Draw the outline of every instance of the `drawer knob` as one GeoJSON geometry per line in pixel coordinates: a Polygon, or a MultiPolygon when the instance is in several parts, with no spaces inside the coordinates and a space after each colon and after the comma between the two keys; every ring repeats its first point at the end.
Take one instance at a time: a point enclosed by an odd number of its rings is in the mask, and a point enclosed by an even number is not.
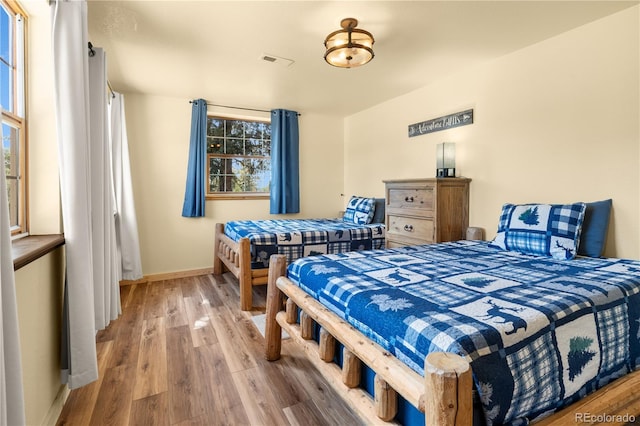
{"type": "Polygon", "coordinates": [[[408,232],[413,232],[413,226],[408,224],[407,224],[405,225],[404,226],[404,230],[408,232]]]}
{"type": "Polygon", "coordinates": [[[414,202],[414,197],[412,196],[406,196],[405,198],[405,202],[414,202]]]}

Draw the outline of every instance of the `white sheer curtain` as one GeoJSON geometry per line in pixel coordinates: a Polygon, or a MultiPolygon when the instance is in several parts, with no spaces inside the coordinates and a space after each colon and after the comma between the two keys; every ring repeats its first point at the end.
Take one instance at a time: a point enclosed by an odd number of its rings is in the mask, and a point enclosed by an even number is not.
{"type": "Polygon", "coordinates": [[[137,222],[133,192],[126,125],[124,99],[123,95],[119,93],[114,93],[109,107],[111,128],[111,153],[113,173],[116,211],[116,232],[121,268],[121,278],[127,280],[136,280],[142,278],[142,270],[137,222]]]}
{"type": "MultiPolygon", "coordinates": [[[[7,192],[5,176],[4,171],[0,176],[0,328],[0,375],[0,425],[25,425],[24,398],[22,380],[22,373],[16,296],[13,261],[11,245],[11,236],[7,192]]],[[[2,126],[0,126],[0,140],[2,135],[2,126]]]]}
{"type": "Polygon", "coordinates": [[[119,293],[120,269],[117,256],[115,218],[110,150],[108,116],[106,64],[106,57],[102,48],[93,47],[93,55],[89,57],[90,150],[91,194],[91,211],[92,235],[95,324],[97,330],[105,328],[111,320],[116,319],[121,311],[119,293]]]}
{"type": "Polygon", "coordinates": [[[98,378],[95,342],[95,332],[105,327],[121,313],[119,286],[120,278],[135,279],[142,277],[137,230],[131,185],[125,122],[121,95],[115,96],[112,107],[108,106],[106,66],[106,55],[102,48],[93,47],[93,56],[88,56],[87,17],[86,1],[56,1],[52,9],[53,54],[59,153],[59,162],[63,223],[65,235],[67,268],[66,272],[62,362],[63,379],[73,390],[98,378]]]}
{"type": "Polygon", "coordinates": [[[91,200],[91,162],[89,101],[87,7],[84,1],[58,1],[53,4],[51,17],[53,58],[54,66],[53,75],[54,79],[62,209],[66,256],[66,273],[63,333],[62,354],[62,381],[72,389],[88,384],[98,378],[98,373],[95,340],[95,321],[91,200]]]}

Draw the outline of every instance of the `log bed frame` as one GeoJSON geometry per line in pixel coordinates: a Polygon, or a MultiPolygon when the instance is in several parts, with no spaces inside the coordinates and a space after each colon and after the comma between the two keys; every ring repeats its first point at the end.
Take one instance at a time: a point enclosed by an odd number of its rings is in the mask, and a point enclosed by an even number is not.
{"type": "MultiPolygon", "coordinates": [[[[470,364],[460,356],[443,352],[429,354],[425,360],[425,377],[421,376],[322,305],[285,277],[287,261],[283,255],[273,255],[270,259],[266,309],[265,354],[268,361],[278,360],[281,355],[281,337],[283,329],[301,346],[309,359],[341,397],[350,402],[353,409],[367,424],[390,424],[396,415],[398,394],[425,414],[426,426],[442,426],[447,425],[470,426],[473,418],[472,393],[473,384],[470,364]],[[359,387],[361,363],[364,363],[376,373],[373,398],[359,387]],[[343,365],[342,370],[333,362],[336,340],[343,344],[343,365]],[[320,326],[319,343],[312,339],[314,322],[320,326]],[[298,326],[298,309],[301,309],[298,326]]],[[[578,424],[579,413],[595,415],[625,413],[640,417],[640,370],[636,370],[559,412],[536,423],[540,426],[578,424]]]]}
{"type": "Polygon", "coordinates": [[[224,234],[224,223],[216,223],[215,228],[213,275],[221,275],[224,271],[223,265],[238,279],[240,290],[240,308],[244,311],[248,311],[252,309],[252,287],[256,285],[263,285],[267,284],[268,276],[268,268],[260,269],[251,269],[251,263],[250,242],[248,238],[241,238],[238,243],[224,234]]]}

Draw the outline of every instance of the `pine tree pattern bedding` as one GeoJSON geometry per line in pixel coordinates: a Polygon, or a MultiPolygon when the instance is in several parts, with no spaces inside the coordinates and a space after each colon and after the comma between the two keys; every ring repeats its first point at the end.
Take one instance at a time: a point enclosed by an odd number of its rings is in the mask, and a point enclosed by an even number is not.
{"type": "Polygon", "coordinates": [[[356,250],[379,249],[384,248],[385,240],[385,225],[380,223],[361,225],[345,222],[341,219],[278,219],[280,220],[235,221],[227,222],[224,231],[227,236],[236,242],[245,237],[250,239],[252,269],[268,268],[270,255],[275,254],[282,254],[286,256],[289,263],[301,257],[320,254],[339,253],[356,250]]]}
{"type": "Polygon", "coordinates": [[[460,241],[455,242],[372,251],[364,251],[302,258],[288,266],[288,275],[291,280],[342,318],[422,375],[424,359],[428,353],[435,351],[453,352],[463,356],[471,363],[476,388],[488,424],[522,424],[550,413],[579,399],[616,378],[640,367],[640,261],[576,257],[570,261],[495,249],[480,241],[460,241]]]}

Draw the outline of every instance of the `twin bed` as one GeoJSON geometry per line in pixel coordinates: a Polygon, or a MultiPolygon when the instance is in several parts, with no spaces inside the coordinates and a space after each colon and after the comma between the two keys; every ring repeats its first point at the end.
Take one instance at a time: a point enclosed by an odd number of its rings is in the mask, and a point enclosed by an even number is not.
{"type": "MultiPolygon", "coordinates": [[[[215,231],[213,273],[217,275],[223,274],[223,266],[238,279],[240,288],[240,300],[241,310],[252,310],[252,287],[256,285],[266,285],[270,256],[276,254],[284,255],[289,263],[304,256],[320,254],[339,253],[357,250],[384,248],[385,238],[384,214],[385,208],[384,199],[370,199],[370,216],[368,220],[318,219],[285,219],[252,221],[248,220],[216,224],[215,231]]],[[[350,203],[355,199],[364,199],[360,197],[352,197],[350,203]]]]}
{"type": "Polygon", "coordinates": [[[340,394],[353,401],[353,408],[369,422],[392,421],[410,423],[398,409],[406,402],[423,415],[425,424],[523,424],[543,418],[574,423],[578,419],[559,410],[587,400],[592,401],[586,409],[615,410],[627,404],[631,418],[640,411],[640,261],[577,256],[580,237],[591,238],[583,227],[586,205],[579,203],[572,205],[504,205],[496,238],[492,242],[464,241],[303,257],[291,263],[282,255],[271,256],[267,302],[266,355],[270,361],[280,358],[281,332],[283,328],[309,352],[320,354],[310,356],[333,384],[345,383],[340,394]],[[363,368],[373,371],[372,400],[360,388],[363,368]],[[329,364],[336,359],[341,365],[329,364]]]}

